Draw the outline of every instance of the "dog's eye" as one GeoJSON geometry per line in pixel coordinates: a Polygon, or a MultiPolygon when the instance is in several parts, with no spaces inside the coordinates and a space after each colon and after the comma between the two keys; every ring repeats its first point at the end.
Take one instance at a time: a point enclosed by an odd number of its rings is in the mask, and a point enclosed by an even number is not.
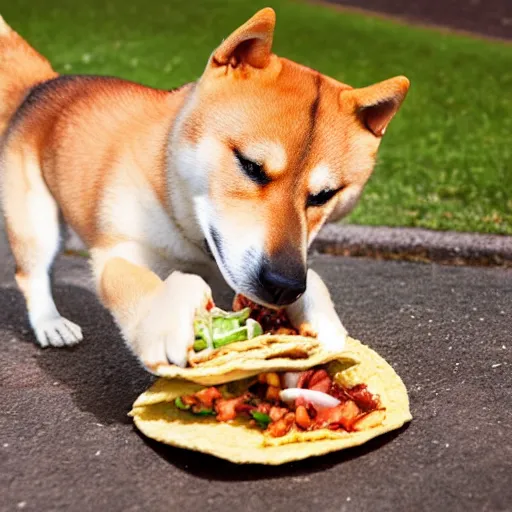
{"type": "Polygon", "coordinates": [[[334,197],[340,189],[325,189],[320,192],[316,194],[310,194],[307,199],[306,207],[319,207],[324,205],[334,197]]]}
{"type": "Polygon", "coordinates": [[[246,158],[237,150],[235,148],[234,152],[239,164],[243,171],[251,180],[257,184],[262,186],[267,185],[271,181],[265,172],[261,165],[246,158]]]}

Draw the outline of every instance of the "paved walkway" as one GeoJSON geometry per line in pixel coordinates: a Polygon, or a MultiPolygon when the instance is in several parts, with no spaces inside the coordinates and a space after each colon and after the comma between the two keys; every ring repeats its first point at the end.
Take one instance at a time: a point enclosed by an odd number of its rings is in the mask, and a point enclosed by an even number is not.
{"type": "Polygon", "coordinates": [[[373,511],[510,511],[512,502],[512,331],[512,270],[455,267],[316,256],[314,265],[330,284],[335,301],[351,333],[379,351],[397,370],[409,389],[414,420],[407,428],[352,450],[282,467],[235,466],[210,457],[148,443],[136,432],[126,414],[133,400],[151,380],[126,350],[108,314],[97,304],[89,284],[85,260],[64,256],[56,268],[56,299],[63,313],[82,326],[87,340],[74,350],[38,349],[31,343],[21,301],[12,281],[13,262],[0,242],[0,344],[3,354],[0,369],[0,511],[9,511],[199,511],[373,511]]]}
{"type": "Polygon", "coordinates": [[[432,24],[498,38],[512,40],[512,2],[508,0],[322,0],[325,2],[382,13],[418,23],[432,24]]]}

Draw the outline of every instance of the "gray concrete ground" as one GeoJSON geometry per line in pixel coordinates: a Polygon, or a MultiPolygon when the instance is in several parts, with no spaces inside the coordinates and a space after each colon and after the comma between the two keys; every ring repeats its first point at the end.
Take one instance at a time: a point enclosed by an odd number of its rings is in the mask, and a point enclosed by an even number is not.
{"type": "Polygon", "coordinates": [[[100,307],[92,294],[84,259],[61,257],[56,268],[56,301],[64,314],[82,326],[86,340],[74,349],[38,349],[31,341],[21,299],[12,281],[13,263],[0,241],[0,345],[3,351],[0,369],[0,511],[196,511],[215,510],[285,511],[512,511],[512,389],[511,366],[512,270],[456,267],[316,256],[313,263],[330,285],[337,306],[351,334],[376,349],[396,368],[409,390],[414,420],[408,427],[358,448],[281,467],[237,466],[200,454],[161,446],[140,436],[126,415],[133,400],[151,381],[125,348],[107,312],[100,307]]]}

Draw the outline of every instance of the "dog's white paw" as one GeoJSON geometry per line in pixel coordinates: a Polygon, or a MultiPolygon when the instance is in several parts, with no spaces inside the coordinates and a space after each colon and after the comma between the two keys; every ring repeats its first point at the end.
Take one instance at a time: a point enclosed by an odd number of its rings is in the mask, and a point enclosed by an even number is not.
{"type": "Polygon", "coordinates": [[[288,314],[294,326],[300,329],[301,325],[307,324],[315,334],[326,350],[337,352],[342,351],[345,347],[347,335],[347,331],[342,324],[336,312],[327,288],[320,277],[313,270],[309,269],[307,279],[307,289],[303,296],[293,304],[287,307],[288,314]]]}
{"type": "Polygon", "coordinates": [[[144,317],[140,320],[133,344],[134,350],[145,366],[151,371],[161,364],[173,364],[183,367],[187,366],[187,357],[188,349],[194,344],[194,319],[197,309],[205,307],[212,297],[211,289],[202,278],[196,275],[173,272],[166,280],[162,288],[151,299],[145,309],[144,317]]]}
{"type": "Polygon", "coordinates": [[[186,367],[187,363],[187,355],[189,347],[194,343],[193,314],[183,312],[179,314],[173,313],[166,314],[163,320],[154,322],[151,327],[145,324],[143,336],[139,336],[139,344],[140,350],[137,351],[140,358],[144,365],[151,371],[161,365],[174,364],[181,367],[186,367]]]}
{"type": "Polygon", "coordinates": [[[347,331],[338,319],[334,322],[327,319],[319,319],[319,320],[314,327],[317,333],[317,337],[325,350],[332,352],[340,352],[344,350],[346,343],[347,335],[347,331]]]}
{"type": "Polygon", "coordinates": [[[73,346],[83,339],[81,328],[72,322],[60,316],[59,316],[39,321],[34,327],[34,331],[38,344],[44,348],[49,346],[56,347],[73,346]]]}

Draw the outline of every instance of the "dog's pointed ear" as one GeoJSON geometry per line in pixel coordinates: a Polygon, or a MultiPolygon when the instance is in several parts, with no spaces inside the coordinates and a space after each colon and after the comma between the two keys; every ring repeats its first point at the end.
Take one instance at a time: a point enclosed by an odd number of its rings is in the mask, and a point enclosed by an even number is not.
{"type": "Polygon", "coordinates": [[[273,8],[265,8],[256,13],[253,17],[240,27],[227,38],[221,44],[213,53],[210,59],[210,65],[215,66],[229,66],[236,67],[243,63],[255,68],[265,68],[270,60],[276,16],[273,8]]]}
{"type": "Polygon", "coordinates": [[[361,120],[365,127],[377,137],[383,136],[390,122],[399,109],[407,94],[410,84],[409,80],[403,76],[399,76],[364,88],[354,89],[341,92],[341,101],[344,102],[349,95],[353,100],[355,105],[356,114],[361,120]]]}

